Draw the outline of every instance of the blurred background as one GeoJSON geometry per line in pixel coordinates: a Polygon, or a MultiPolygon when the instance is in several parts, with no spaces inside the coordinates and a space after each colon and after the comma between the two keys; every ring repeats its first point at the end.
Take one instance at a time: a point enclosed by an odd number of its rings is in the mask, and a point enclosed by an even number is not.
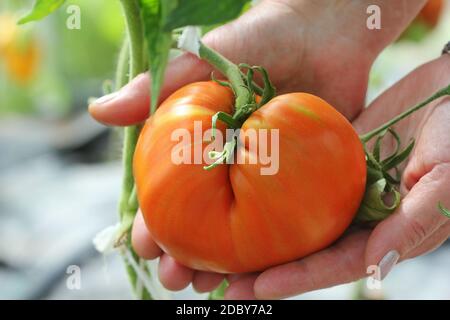
{"type": "MultiPolygon", "coordinates": [[[[97,232],[117,221],[117,202],[121,181],[120,148],[120,130],[107,128],[94,122],[87,113],[87,99],[102,96],[102,83],[114,77],[115,62],[122,42],[124,27],[118,1],[104,0],[71,0],[51,16],[40,22],[17,26],[15,22],[31,8],[33,1],[17,0],[1,0],[0,5],[0,299],[111,299],[132,298],[124,267],[117,254],[102,256],[95,251],[91,242],[97,232]],[[66,28],[67,9],[73,3],[81,8],[81,30],[66,28]],[[81,289],[72,289],[66,284],[70,274],[67,267],[77,265],[81,271],[81,289]]],[[[376,62],[371,73],[368,100],[372,100],[381,92],[417,66],[438,56],[444,44],[450,40],[450,1],[433,0],[430,5],[397,42],[385,50],[376,62]]],[[[383,284],[383,291],[366,292],[361,284],[349,284],[301,295],[295,299],[340,299],[363,298],[408,299],[450,299],[450,272],[450,246],[448,242],[431,254],[398,265],[383,284]]],[[[203,298],[189,288],[179,293],[169,295],[173,298],[203,298]]]]}

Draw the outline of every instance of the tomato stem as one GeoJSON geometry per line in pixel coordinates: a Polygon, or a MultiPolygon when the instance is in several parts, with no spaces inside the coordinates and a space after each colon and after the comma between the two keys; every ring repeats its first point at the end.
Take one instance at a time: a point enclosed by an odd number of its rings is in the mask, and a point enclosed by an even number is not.
{"type": "MultiPolygon", "coordinates": [[[[400,183],[400,174],[398,168],[399,165],[408,158],[414,147],[414,140],[411,141],[406,148],[400,150],[401,141],[399,136],[392,127],[396,123],[435,100],[450,94],[450,85],[445,88],[440,90],[427,99],[413,107],[405,111],[379,127],[365,134],[360,136],[366,155],[367,174],[366,189],[365,195],[355,218],[355,222],[370,222],[382,220],[394,212],[400,204],[401,198],[396,186],[400,183]],[[395,151],[390,155],[384,159],[380,159],[381,151],[381,143],[386,133],[390,133],[393,137],[396,144],[395,151]],[[377,137],[372,152],[368,152],[366,144],[370,139],[377,137]],[[394,200],[392,204],[387,204],[384,200],[387,195],[391,196],[394,200]],[[390,170],[395,170],[396,176],[392,176],[390,170]]],[[[439,211],[447,217],[450,211],[439,205],[439,211]]]]}
{"type": "Polygon", "coordinates": [[[249,89],[246,86],[241,74],[239,67],[223,56],[219,53],[215,51],[207,46],[202,42],[200,42],[199,55],[203,59],[219,70],[221,73],[227,77],[235,94],[236,98],[235,107],[235,112],[236,114],[239,110],[247,105],[252,103],[252,96],[249,89]]]}
{"type": "MultiPolygon", "coordinates": [[[[200,41],[199,52],[199,56],[217,69],[228,78],[229,82],[217,81],[212,73],[212,79],[222,85],[231,86],[236,98],[234,114],[232,115],[222,112],[217,112],[212,118],[212,138],[215,139],[216,126],[217,120],[221,120],[230,128],[236,129],[241,127],[245,120],[255,111],[270,100],[275,96],[275,89],[270,80],[267,72],[264,68],[256,66],[251,66],[247,64],[241,64],[238,66],[200,41]],[[254,70],[259,71],[262,75],[264,86],[264,90],[254,83],[253,78],[254,70]],[[257,104],[255,97],[255,92],[262,95],[261,101],[257,104]],[[248,73],[244,74],[241,70],[241,67],[248,69],[248,73]]],[[[208,155],[216,162],[202,168],[209,170],[223,163],[230,163],[237,144],[236,137],[234,137],[226,142],[221,152],[213,151],[208,155]]]]}
{"type": "Polygon", "coordinates": [[[222,151],[221,152],[215,151],[210,151],[209,153],[209,157],[214,160],[215,160],[215,162],[207,166],[202,167],[205,170],[209,170],[215,168],[215,167],[224,163],[229,164],[233,156],[235,147],[236,147],[237,143],[236,137],[233,136],[230,140],[226,142],[222,151]]]}
{"type": "Polygon", "coordinates": [[[381,133],[392,126],[416,111],[422,108],[427,105],[433,101],[450,94],[450,85],[445,88],[440,90],[427,99],[413,107],[405,111],[387,122],[379,127],[365,134],[360,136],[360,140],[364,143],[368,142],[370,140],[377,135],[381,133]]]}
{"type": "Polygon", "coordinates": [[[240,123],[230,115],[227,113],[219,111],[212,118],[212,137],[213,141],[215,138],[215,134],[217,125],[217,121],[220,120],[226,124],[227,124],[229,128],[233,128],[235,129],[240,127],[240,123]]]}
{"type": "Polygon", "coordinates": [[[260,101],[257,105],[257,109],[264,105],[268,102],[276,95],[276,91],[269,77],[268,73],[266,69],[260,66],[251,66],[242,62],[238,67],[248,69],[247,78],[247,84],[252,87],[252,90],[256,92],[254,89],[254,83],[253,78],[254,74],[254,70],[260,71],[263,81],[264,85],[264,89],[260,89],[258,94],[262,97],[260,101]]]}

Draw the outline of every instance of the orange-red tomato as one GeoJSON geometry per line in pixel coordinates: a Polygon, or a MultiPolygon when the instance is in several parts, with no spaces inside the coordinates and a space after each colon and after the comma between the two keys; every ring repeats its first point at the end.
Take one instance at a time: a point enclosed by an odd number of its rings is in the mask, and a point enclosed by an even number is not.
{"type": "Polygon", "coordinates": [[[422,9],[417,16],[403,33],[398,40],[421,41],[434,28],[438,23],[443,10],[444,4],[443,0],[429,0],[422,9]]]}
{"type": "MultiPolygon", "coordinates": [[[[274,175],[261,175],[262,164],[223,164],[209,171],[203,169],[204,164],[176,164],[171,161],[172,148],[179,143],[170,138],[175,129],[184,128],[194,135],[194,121],[201,121],[204,130],[211,127],[211,118],[218,110],[231,113],[234,99],[230,90],[213,82],[198,82],[183,87],[169,97],[146,123],[139,138],[134,159],[134,171],[140,205],[148,228],[156,242],[168,253],[181,263],[195,269],[227,273],[256,271],[303,257],[328,246],[340,236],[350,224],[359,206],[365,189],[366,171],[365,157],[360,140],[349,122],[331,106],[318,97],[304,93],[294,93],[278,96],[252,114],[242,126],[242,130],[253,128],[279,129],[279,172],[274,175]]],[[[246,145],[241,145],[235,152],[247,157],[253,157],[246,145]]],[[[197,144],[205,148],[209,145],[198,135],[193,141],[190,148],[197,144]]],[[[223,124],[219,124],[219,129],[224,130],[223,124]]]]}
{"type": "Polygon", "coordinates": [[[0,14],[0,60],[5,62],[6,69],[11,77],[13,79],[22,84],[26,84],[30,80],[31,80],[37,68],[39,60],[39,48],[37,41],[30,30],[23,30],[17,26],[17,18],[13,15],[9,13],[0,14]]]}
{"type": "Polygon", "coordinates": [[[39,52],[38,47],[34,40],[30,40],[28,43],[20,45],[14,44],[5,50],[5,59],[6,65],[10,75],[16,80],[21,83],[26,83],[32,78],[37,67],[37,63],[39,59],[39,52]]]}
{"type": "Polygon", "coordinates": [[[444,6],[444,2],[441,0],[429,0],[420,12],[416,19],[416,21],[420,21],[424,22],[427,26],[432,27],[436,26],[439,20],[442,10],[444,6]]]}

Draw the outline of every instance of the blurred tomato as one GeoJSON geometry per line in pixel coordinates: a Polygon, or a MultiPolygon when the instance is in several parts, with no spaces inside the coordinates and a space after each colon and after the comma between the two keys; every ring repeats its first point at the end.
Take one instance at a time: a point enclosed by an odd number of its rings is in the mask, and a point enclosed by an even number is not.
{"type": "Polygon", "coordinates": [[[421,21],[431,28],[435,27],[436,26],[438,22],[443,9],[444,4],[443,0],[429,0],[422,10],[421,11],[415,20],[416,21],[421,21]]]}
{"type": "Polygon", "coordinates": [[[414,41],[418,42],[425,38],[430,31],[438,24],[444,5],[444,0],[429,0],[406,30],[400,37],[399,40],[405,40],[414,41]]]}
{"type": "Polygon", "coordinates": [[[17,18],[10,13],[5,13],[0,16],[0,58],[4,63],[9,76],[18,83],[25,84],[31,80],[36,70],[39,59],[39,44],[30,30],[16,25],[17,18]]]}

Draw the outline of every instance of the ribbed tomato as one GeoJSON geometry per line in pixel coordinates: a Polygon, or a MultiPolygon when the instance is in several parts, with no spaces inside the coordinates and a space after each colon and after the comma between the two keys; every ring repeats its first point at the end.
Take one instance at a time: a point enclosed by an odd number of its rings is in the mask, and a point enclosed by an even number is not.
{"type": "MultiPolygon", "coordinates": [[[[366,165],[362,144],[351,125],[341,114],[320,98],[306,93],[294,93],[278,96],[252,114],[242,126],[242,131],[252,128],[279,129],[279,169],[276,175],[261,175],[262,164],[223,164],[209,171],[203,169],[204,164],[174,164],[171,154],[178,142],[171,137],[173,131],[183,127],[194,136],[194,121],[201,121],[203,130],[211,128],[211,118],[217,111],[232,112],[234,98],[230,90],[213,82],[198,82],[183,87],[169,97],[146,123],[139,138],[134,160],[134,171],[140,205],[147,225],[153,237],[163,250],[185,265],[195,269],[227,273],[256,271],[300,258],[326,247],[336,240],[350,224],[358,208],[365,189],[366,165]]],[[[248,158],[254,157],[244,143],[234,152],[248,158]]],[[[193,150],[195,145],[205,148],[209,145],[197,134],[190,146],[193,150]]],[[[223,131],[224,125],[219,123],[218,129],[223,131]]]]}

